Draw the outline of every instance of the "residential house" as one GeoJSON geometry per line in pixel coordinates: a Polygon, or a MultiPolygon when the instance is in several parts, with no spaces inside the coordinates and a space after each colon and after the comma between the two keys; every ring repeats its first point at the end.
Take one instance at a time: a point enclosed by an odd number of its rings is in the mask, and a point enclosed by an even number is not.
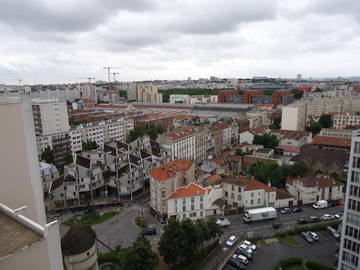
{"type": "Polygon", "coordinates": [[[231,144],[232,133],[232,129],[230,125],[220,121],[215,123],[208,127],[208,129],[212,135],[213,141],[213,151],[216,155],[217,154],[221,152],[227,148],[230,148],[231,144]]]}
{"type": "Polygon", "coordinates": [[[317,202],[319,200],[326,200],[331,201],[338,200],[342,200],[344,196],[343,191],[344,183],[327,177],[319,177],[310,176],[306,177],[300,178],[291,177],[287,178],[286,187],[289,193],[297,200],[299,205],[304,204],[308,204],[317,202]]]}
{"type": "Polygon", "coordinates": [[[207,188],[202,187],[194,183],[191,183],[186,186],[177,188],[175,192],[171,194],[167,197],[167,209],[168,217],[171,219],[183,220],[188,218],[191,219],[195,219],[204,218],[211,215],[223,215],[223,210],[221,207],[221,203],[223,196],[223,189],[219,186],[211,188],[207,187],[207,188]]]}
{"type": "Polygon", "coordinates": [[[313,138],[312,145],[322,149],[335,150],[343,150],[348,152],[350,151],[351,143],[351,138],[343,138],[328,136],[322,136],[318,135],[313,138]]]}
{"type": "Polygon", "coordinates": [[[195,182],[195,167],[194,163],[190,160],[181,159],[177,159],[168,163],[167,163],[149,171],[150,179],[150,198],[151,196],[150,205],[152,210],[158,217],[162,221],[166,220],[168,216],[167,201],[167,197],[171,194],[175,192],[178,187],[182,187],[187,185],[191,182],[195,182]]]}
{"type": "Polygon", "coordinates": [[[311,133],[306,131],[281,130],[272,130],[273,135],[274,134],[278,137],[279,141],[279,145],[275,148],[276,152],[278,152],[281,154],[288,156],[292,156],[296,155],[300,153],[300,147],[303,145],[311,142],[311,133]]]}
{"type": "Polygon", "coordinates": [[[237,177],[231,176],[227,176],[223,178],[224,199],[227,206],[235,208],[242,208],[246,209],[263,207],[270,206],[275,206],[276,196],[276,190],[272,187],[265,184],[255,179],[251,178],[237,177]]]}

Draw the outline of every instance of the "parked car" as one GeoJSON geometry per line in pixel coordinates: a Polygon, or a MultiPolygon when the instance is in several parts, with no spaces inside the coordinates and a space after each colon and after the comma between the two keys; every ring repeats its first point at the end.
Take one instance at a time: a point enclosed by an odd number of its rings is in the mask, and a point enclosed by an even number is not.
{"type": "Polygon", "coordinates": [[[252,261],[253,255],[246,250],[238,248],[239,249],[236,249],[235,253],[239,255],[243,255],[244,256],[250,261],[252,261]]]}
{"type": "Polygon", "coordinates": [[[237,241],[237,240],[236,236],[232,235],[227,239],[226,244],[227,246],[232,247],[237,241]]]}
{"type": "Polygon", "coordinates": [[[249,262],[247,258],[243,255],[234,254],[232,257],[239,260],[242,264],[247,265],[249,262]]]}
{"type": "Polygon", "coordinates": [[[328,207],[332,207],[335,206],[335,203],[331,202],[328,202],[328,207]]]}
{"type": "Polygon", "coordinates": [[[292,210],[293,213],[302,212],[303,210],[303,209],[299,207],[296,207],[292,208],[292,210]]]}
{"type": "Polygon", "coordinates": [[[256,250],[256,245],[247,240],[246,240],[242,242],[244,243],[242,244],[244,244],[249,247],[254,251],[256,250]]]}
{"type": "Polygon", "coordinates": [[[227,219],[224,217],[220,217],[222,218],[217,219],[216,224],[217,224],[222,227],[225,227],[231,225],[231,222],[227,219]]]}
{"type": "Polygon", "coordinates": [[[333,216],[337,219],[342,219],[343,213],[338,213],[333,216]]]}
{"type": "Polygon", "coordinates": [[[333,227],[327,226],[326,228],[326,232],[337,240],[341,239],[340,238],[340,235],[333,227]]]}
{"type": "Polygon", "coordinates": [[[242,249],[246,251],[251,254],[253,254],[253,250],[251,248],[244,244],[241,244],[239,247],[239,249],[242,249]]]}
{"type": "Polygon", "coordinates": [[[317,241],[319,241],[319,237],[318,234],[315,234],[317,233],[310,231],[305,232],[314,240],[317,241]]]}
{"type": "Polygon", "coordinates": [[[325,214],[320,218],[324,221],[330,220],[334,219],[334,216],[333,215],[325,214]]]}
{"type": "Polygon", "coordinates": [[[304,219],[301,218],[297,220],[297,224],[306,224],[309,222],[304,219]]]}
{"type": "Polygon", "coordinates": [[[236,269],[244,269],[247,267],[239,261],[239,260],[232,257],[231,256],[227,262],[227,264],[228,264],[235,268],[236,269]]]}
{"type": "Polygon", "coordinates": [[[300,235],[303,239],[309,243],[313,244],[312,243],[315,241],[305,232],[301,232],[300,235]]]}
{"type": "Polygon", "coordinates": [[[320,218],[316,216],[309,216],[308,221],[310,223],[319,222],[320,220],[320,218]]]}
{"type": "Polygon", "coordinates": [[[281,223],[279,223],[275,222],[274,224],[273,222],[273,229],[279,229],[281,227],[281,223]]]}
{"type": "Polygon", "coordinates": [[[284,208],[279,211],[283,214],[290,214],[291,213],[291,209],[289,208],[284,208]]]}
{"type": "Polygon", "coordinates": [[[144,235],[156,235],[157,231],[156,233],[156,228],[154,227],[149,227],[144,229],[143,229],[141,233],[144,235]]]}

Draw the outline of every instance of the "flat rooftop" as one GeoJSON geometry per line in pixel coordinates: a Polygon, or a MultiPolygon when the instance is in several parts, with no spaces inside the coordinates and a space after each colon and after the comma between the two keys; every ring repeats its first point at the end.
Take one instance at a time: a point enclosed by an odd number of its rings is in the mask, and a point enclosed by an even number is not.
{"type": "Polygon", "coordinates": [[[0,237],[0,259],[13,254],[19,250],[28,247],[43,238],[31,230],[20,224],[6,215],[0,212],[0,226],[1,230],[0,237]]]}

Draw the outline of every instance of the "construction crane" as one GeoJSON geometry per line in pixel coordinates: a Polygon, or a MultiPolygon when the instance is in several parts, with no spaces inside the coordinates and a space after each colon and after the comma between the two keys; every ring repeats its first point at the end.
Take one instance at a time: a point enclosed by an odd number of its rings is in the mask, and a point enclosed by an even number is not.
{"type": "Polygon", "coordinates": [[[111,86],[110,71],[113,69],[121,69],[118,67],[111,67],[107,66],[109,67],[104,67],[102,68],[107,70],[108,78],[108,87],[109,91],[111,90],[111,86]]]}
{"type": "Polygon", "coordinates": [[[89,83],[90,84],[91,84],[91,80],[95,80],[95,77],[77,77],[77,79],[87,79],[89,83]]]}
{"type": "Polygon", "coordinates": [[[115,84],[116,81],[115,76],[119,74],[120,73],[113,72],[112,75],[113,73],[113,78],[115,84]]]}

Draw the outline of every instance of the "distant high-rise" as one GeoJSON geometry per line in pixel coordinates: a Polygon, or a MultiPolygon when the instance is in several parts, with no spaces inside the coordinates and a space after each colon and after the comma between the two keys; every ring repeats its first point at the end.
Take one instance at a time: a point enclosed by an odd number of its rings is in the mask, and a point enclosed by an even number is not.
{"type": "Polygon", "coordinates": [[[297,74],[297,80],[301,80],[302,79],[302,75],[301,74],[297,74]]]}
{"type": "Polygon", "coordinates": [[[350,158],[348,175],[346,193],[344,214],[343,219],[341,239],[339,255],[338,269],[343,270],[360,270],[360,195],[360,129],[352,132],[352,141],[350,158]]]}
{"type": "Polygon", "coordinates": [[[157,92],[159,91],[158,90],[156,86],[151,83],[142,83],[137,85],[137,101],[142,102],[158,103],[162,103],[162,94],[157,92]]]}

